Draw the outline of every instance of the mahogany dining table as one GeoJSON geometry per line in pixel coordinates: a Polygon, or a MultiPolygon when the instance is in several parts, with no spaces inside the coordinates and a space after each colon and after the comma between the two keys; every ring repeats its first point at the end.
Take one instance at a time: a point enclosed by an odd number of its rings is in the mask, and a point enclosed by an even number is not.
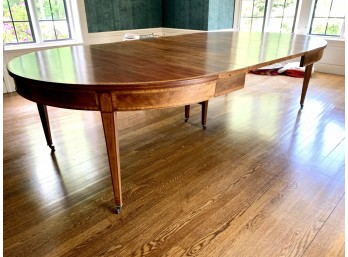
{"type": "Polygon", "coordinates": [[[321,59],[327,42],[317,37],[293,34],[219,31],[221,32],[204,32],[174,36],[152,38],[144,40],[128,41],[103,44],[62,47],[33,52],[16,58],[9,62],[7,68],[15,83],[18,94],[25,98],[37,103],[42,124],[48,146],[54,151],[46,106],[83,110],[97,111],[101,113],[116,207],[116,213],[121,212],[122,202],[121,176],[117,121],[117,112],[181,106],[206,102],[210,99],[244,87],[246,73],[254,69],[300,57],[300,66],[305,67],[305,74],[300,101],[301,109],[303,106],[314,63],[321,59]]]}

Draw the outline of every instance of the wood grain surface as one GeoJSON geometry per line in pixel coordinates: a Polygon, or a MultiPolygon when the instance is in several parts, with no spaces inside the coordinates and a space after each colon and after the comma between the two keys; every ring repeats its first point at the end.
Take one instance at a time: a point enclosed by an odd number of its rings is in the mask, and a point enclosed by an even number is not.
{"type": "Polygon", "coordinates": [[[162,86],[165,82],[169,87],[171,81],[181,81],[181,85],[192,83],[192,79],[205,77],[230,72],[234,73],[240,70],[250,70],[272,63],[291,59],[305,55],[315,56],[317,51],[326,47],[326,41],[315,37],[301,35],[272,33],[220,32],[199,33],[175,36],[95,45],[66,47],[51,49],[27,54],[16,58],[8,64],[8,69],[13,77],[19,77],[46,82],[46,87],[59,87],[64,88],[67,83],[72,91],[73,86],[86,89],[113,90],[123,90],[130,87],[131,89],[149,87],[162,86]]]}
{"type": "Polygon", "coordinates": [[[183,107],[153,110],[117,113],[119,131],[124,209],[119,216],[113,213],[114,198],[100,113],[47,107],[50,116],[51,130],[57,149],[52,154],[47,147],[35,104],[15,94],[4,95],[3,134],[4,256],[210,256],[258,256],[262,257],[295,256],[344,256],[345,142],[345,109],[344,76],[315,73],[311,80],[305,108],[301,111],[298,104],[302,83],[301,79],[282,76],[268,77],[247,74],[245,88],[209,101],[208,126],[206,130],[201,129],[201,105],[192,105],[189,122],[183,120],[183,107]]]}

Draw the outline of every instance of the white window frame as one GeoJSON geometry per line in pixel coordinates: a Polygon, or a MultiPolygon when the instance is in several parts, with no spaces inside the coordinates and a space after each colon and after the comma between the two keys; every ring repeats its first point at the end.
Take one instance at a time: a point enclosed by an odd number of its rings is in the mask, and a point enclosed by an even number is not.
{"type": "MultiPolygon", "coordinates": [[[[235,0],[234,26],[233,25],[234,30],[238,30],[239,32],[240,27],[241,15],[242,1],[244,0],[235,0]]],[[[264,32],[268,32],[268,27],[270,19],[273,1],[274,0],[267,0],[266,13],[264,19],[264,32]]],[[[299,0],[298,9],[297,8],[297,13],[295,13],[295,21],[293,29],[293,31],[295,31],[298,18],[299,10],[302,0],[299,0]]],[[[312,0],[308,0],[310,1],[312,0]]]]}
{"type": "MultiPolygon", "coordinates": [[[[310,35],[326,37],[333,38],[345,38],[345,21],[344,21],[342,26],[341,31],[339,36],[333,35],[317,34],[310,34],[310,35]]],[[[315,4],[316,0],[313,0],[312,5],[311,15],[310,20],[308,34],[309,34],[311,30],[312,20],[313,22],[315,4]]],[[[341,8],[345,8],[345,6],[344,6],[341,8]]],[[[333,1],[335,0],[331,0],[333,1]]]]}
{"type": "Polygon", "coordinates": [[[78,5],[76,0],[65,0],[67,14],[69,22],[71,37],[70,39],[62,40],[43,41],[41,35],[41,31],[39,23],[38,15],[34,0],[27,0],[33,32],[35,36],[35,42],[23,44],[4,44],[4,51],[27,49],[32,49],[50,47],[64,46],[66,45],[81,44],[82,42],[81,26],[80,22],[79,17],[78,5]]]}

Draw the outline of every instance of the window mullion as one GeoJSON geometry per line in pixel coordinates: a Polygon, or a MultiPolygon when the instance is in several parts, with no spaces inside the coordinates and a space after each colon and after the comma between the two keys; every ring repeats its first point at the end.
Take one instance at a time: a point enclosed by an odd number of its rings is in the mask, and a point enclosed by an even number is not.
{"type": "Polygon", "coordinates": [[[282,15],[281,20],[280,32],[282,32],[282,30],[284,18],[285,11],[287,0],[284,1],[284,2],[282,15]]]}
{"type": "Polygon", "coordinates": [[[250,31],[252,31],[252,29],[254,18],[254,14],[255,0],[253,0],[253,5],[252,9],[251,18],[250,31]]]}
{"type": "Polygon", "coordinates": [[[298,15],[299,5],[300,0],[296,0],[296,4],[294,18],[292,28],[292,32],[290,33],[294,33],[295,31],[295,27],[298,21],[298,17],[297,19],[298,15]]]}
{"type": "Polygon", "coordinates": [[[52,22],[55,36],[55,40],[56,40],[58,39],[57,34],[55,23],[55,20],[53,14],[52,5],[50,0],[48,0],[49,2],[50,9],[52,22]]]}
{"type": "Polygon", "coordinates": [[[73,16],[71,12],[71,6],[71,2],[69,0],[65,0],[64,3],[65,3],[64,6],[66,17],[67,22],[69,26],[68,27],[69,33],[69,37],[71,40],[74,36],[74,31],[73,26],[74,28],[73,16]],[[70,8],[68,8],[68,4],[70,7],[70,8]]]}
{"type": "Polygon", "coordinates": [[[325,30],[325,34],[327,34],[328,23],[331,15],[331,11],[333,2],[333,0],[331,0],[330,8],[329,13],[326,24],[325,30]]]}
{"type": "Polygon", "coordinates": [[[35,5],[34,0],[27,0],[29,10],[32,21],[32,24],[36,40],[37,43],[43,43],[43,38],[42,40],[41,32],[37,10],[36,6],[35,5]]]}
{"type": "Polygon", "coordinates": [[[12,26],[13,26],[17,42],[19,42],[18,39],[16,28],[14,23],[12,13],[9,2],[10,1],[6,0],[7,2],[7,4],[8,6],[11,19],[12,26]]]}

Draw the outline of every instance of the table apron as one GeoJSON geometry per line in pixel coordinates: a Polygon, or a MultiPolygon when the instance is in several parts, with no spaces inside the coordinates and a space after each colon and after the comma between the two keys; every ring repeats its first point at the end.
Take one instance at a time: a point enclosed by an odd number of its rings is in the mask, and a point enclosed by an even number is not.
{"type": "Polygon", "coordinates": [[[195,84],[191,84],[183,86],[179,86],[145,89],[123,90],[92,90],[88,91],[80,90],[67,90],[57,86],[55,87],[42,86],[34,81],[17,79],[15,80],[17,92],[23,97],[35,102],[45,105],[63,108],[82,110],[89,110],[100,111],[101,109],[98,94],[106,93],[112,96],[112,105],[113,111],[126,111],[172,107],[192,104],[208,100],[214,97],[219,96],[244,87],[246,73],[239,73],[221,77],[216,80],[195,84]]]}
{"type": "Polygon", "coordinates": [[[23,97],[34,102],[45,105],[63,108],[81,110],[93,110],[98,111],[99,107],[97,99],[97,95],[95,91],[79,91],[63,90],[54,88],[38,86],[35,82],[28,80],[15,79],[16,89],[17,93],[23,97]]]}
{"type": "Polygon", "coordinates": [[[301,57],[300,66],[303,67],[307,66],[314,63],[318,61],[322,58],[324,51],[324,49],[320,49],[322,50],[312,52],[301,57]]]}

